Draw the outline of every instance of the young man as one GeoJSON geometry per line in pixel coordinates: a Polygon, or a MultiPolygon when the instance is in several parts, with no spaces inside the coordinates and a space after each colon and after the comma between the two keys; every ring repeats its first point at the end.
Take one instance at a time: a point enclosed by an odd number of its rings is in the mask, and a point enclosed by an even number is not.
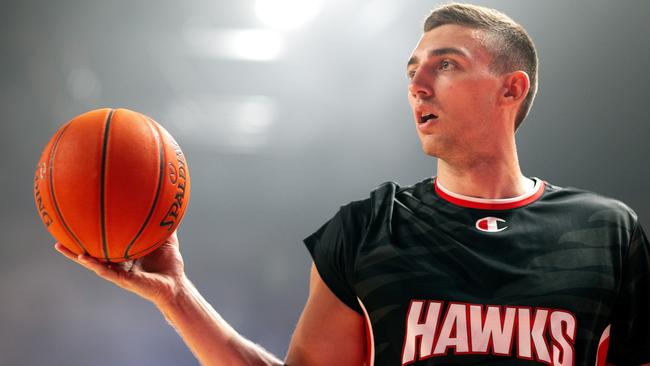
{"type": "MultiPolygon", "coordinates": [[[[638,365],[650,362],[650,246],[634,212],[622,203],[584,191],[557,187],[537,178],[524,177],[518,164],[514,134],[530,108],[536,90],[537,60],[534,45],[523,28],[504,15],[493,10],[469,5],[451,4],[435,9],[425,23],[424,33],[408,61],[408,97],[424,153],[438,158],[438,176],[405,188],[389,182],[372,191],[369,198],[345,206],[305,242],[314,259],[308,299],[296,329],[285,362],[290,365],[406,365],[411,364],[478,365],[530,365],[542,363],[554,365],[638,365]]],[[[105,278],[153,302],[177,330],[203,365],[281,365],[281,361],[236,333],[200,295],[185,275],[175,234],[159,250],[127,267],[104,265],[84,255],[77,257],[57,244],[57,250],[105,278]]]]}

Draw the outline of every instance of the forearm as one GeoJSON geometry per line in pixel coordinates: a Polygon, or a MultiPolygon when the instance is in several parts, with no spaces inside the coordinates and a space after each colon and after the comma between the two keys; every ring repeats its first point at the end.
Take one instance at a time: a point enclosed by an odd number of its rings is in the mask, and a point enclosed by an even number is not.
{"type": "Polygon", "coordinates": [[[242,337],[225,321],[203,297],[186,277],[173,296],[168,300],[157,305],[165,317],[177,331],[203,366],[232,365],[284,365],[282,362],[259,346],[242,337]]]}

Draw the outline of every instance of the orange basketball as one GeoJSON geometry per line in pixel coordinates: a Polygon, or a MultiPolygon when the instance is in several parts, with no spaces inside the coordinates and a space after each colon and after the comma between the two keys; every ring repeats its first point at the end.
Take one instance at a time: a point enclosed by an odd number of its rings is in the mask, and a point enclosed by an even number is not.
{"type": "Polygon", "coordinates": [[[187,207],[190,195],[190,176],[185,158],[178,144],[166,130],[150,118],[142,114],[125,109],[106,109],[93,110],[77,116],[58,130],[45,147],[37,166],[34,178],[34,196],[38,212],[48,231],[68,249],[78,254],[86,253],[103,261],[119,262],[143,256],[160,246],[179,224],[187,207]]]}

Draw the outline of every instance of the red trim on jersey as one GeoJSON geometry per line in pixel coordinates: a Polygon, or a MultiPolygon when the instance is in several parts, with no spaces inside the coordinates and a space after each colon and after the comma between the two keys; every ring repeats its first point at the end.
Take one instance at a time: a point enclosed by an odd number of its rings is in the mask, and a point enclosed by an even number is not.
{"type": "Polygon", "coordinates": [[[374,337],[372,328],[372,324],[367,311],[361,299],[357,297],[358,302],[360,305],[363,312],[366,338],[366,361],[364,366],[374,366],[374,337]]]}
{"type": "Polygon", "coordinates": [[[596,366],[606,366],[607,362],[607,356],[609,345],[610,329],[611,325],[608,325],[603,332],[600,339],[597,351],[596,362],[596,366]]]}
{"type": "MultiPolygon", "coordinates": [[[[443,191],[437,184],[437,178],[434,178],[434,183],[435,192],[443,199],[451,203],[462,207],[487,210],[509,210],[527,205],[535,201],[541,197],[545,190],[545,182],[542,180],[538,180],[538,186],[535,193],[518,201],[504,203],[496,202],[497,200],[493,200],[494,202],[479,202],[471,200],[454,197],[443,191]]],[[[480,200],[485,201],[485,199],[481,199],[480,200]]]]}
{"type": "Polygon", "coordinates": [[[369,319],[364,316],[364,321],[366,337],[366,360],[365,365],[372,366],[374,363],[374,343],[372,333],[371,335],[372,330],[369,319]]]}

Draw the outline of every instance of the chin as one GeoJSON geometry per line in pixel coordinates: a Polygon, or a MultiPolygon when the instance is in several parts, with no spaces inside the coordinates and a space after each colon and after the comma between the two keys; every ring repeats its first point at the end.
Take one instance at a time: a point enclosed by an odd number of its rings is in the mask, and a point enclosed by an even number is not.
{"type": "Polygon", "coordinates": [[[420,137],[421,147],[425,155],[438,158],[441,151],[440,148],[440,144],[433,136],[429,135],[422,136],[422,135],[418,137],[420,137]]]}
{"type": "Polygon", "coordinates": [[[422,149],[425,155],[437,158],[439,157],[439,151],[429,144],[422,144],[422,149]]]}

